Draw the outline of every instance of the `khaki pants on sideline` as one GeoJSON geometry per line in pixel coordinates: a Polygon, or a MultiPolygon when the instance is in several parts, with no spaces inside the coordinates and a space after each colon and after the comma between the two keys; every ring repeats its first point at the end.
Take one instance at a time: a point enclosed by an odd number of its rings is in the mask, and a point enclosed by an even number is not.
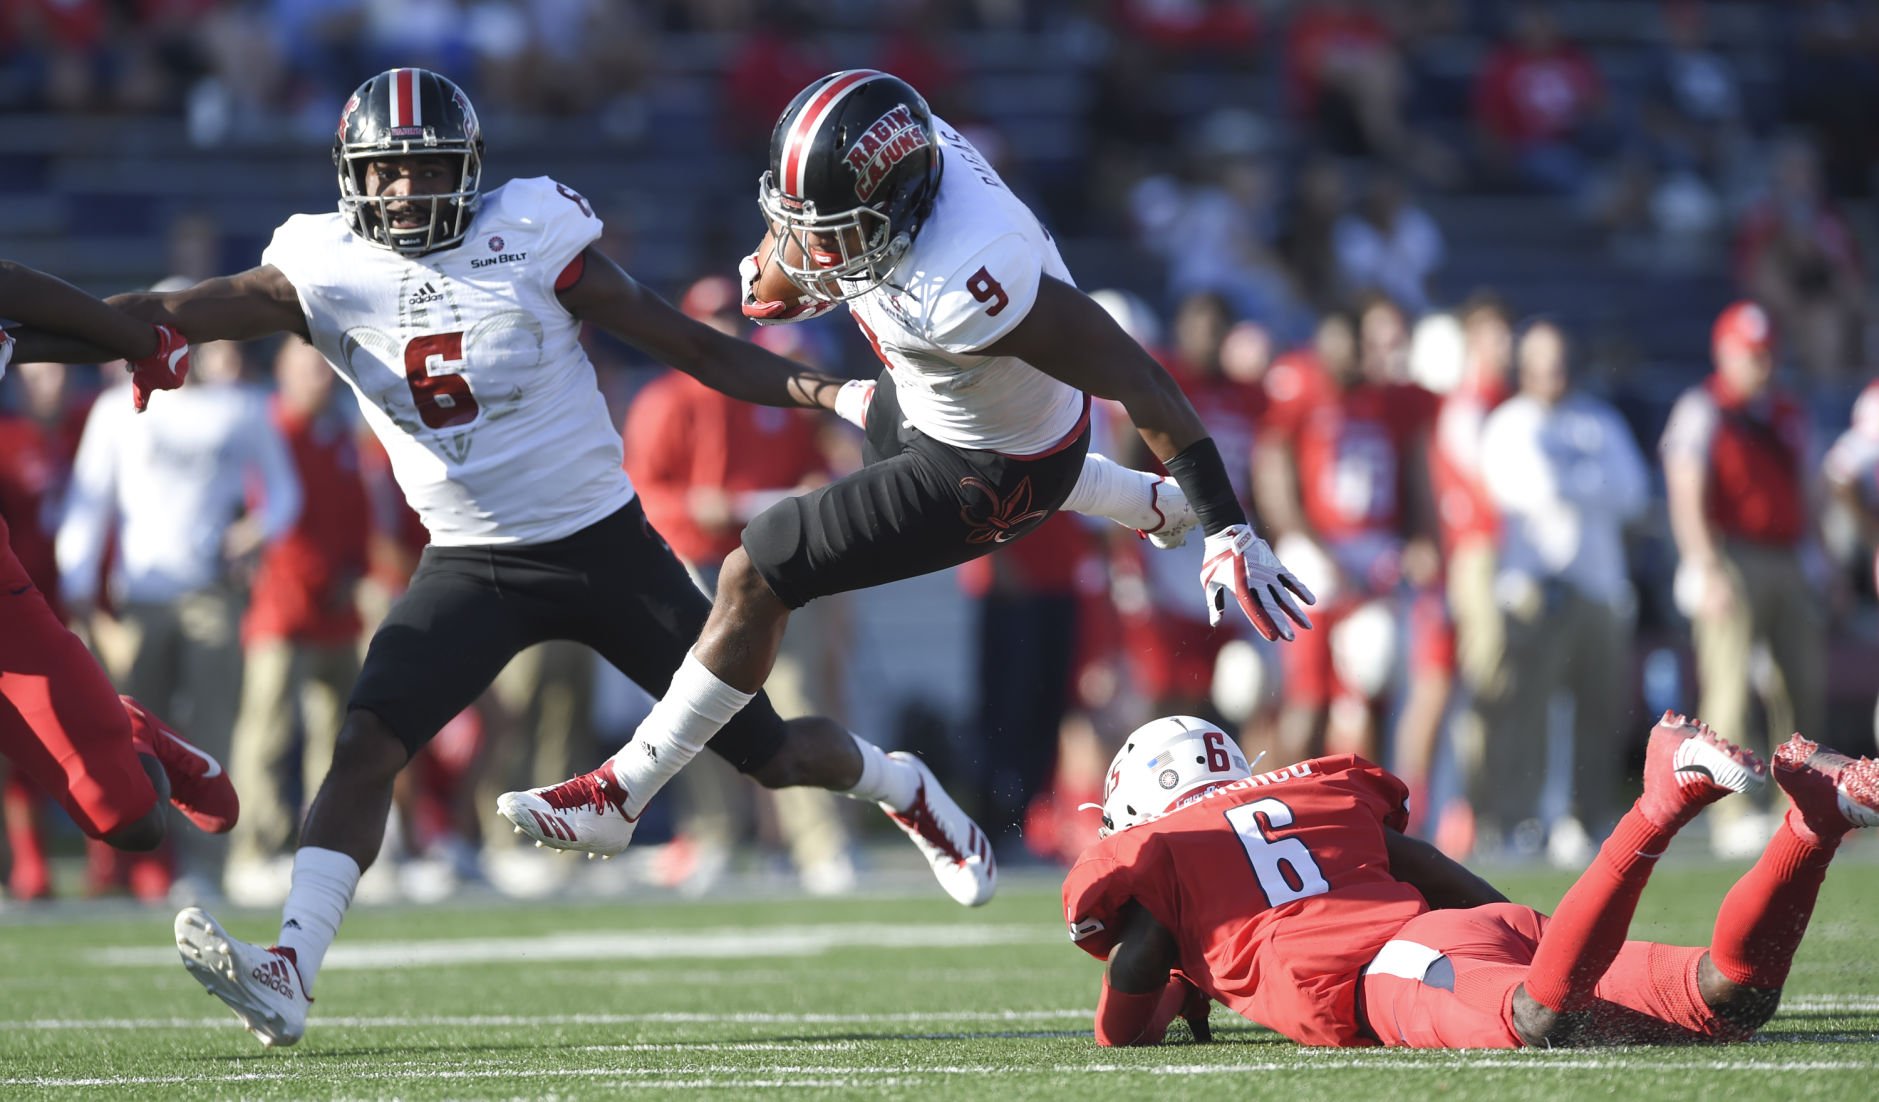
{"type": "MultiPolygon", "coordinates": [[[[848,637],[846,594],[817,599],[792,613],[779,655],[764,688],[779,715],[787,719],[813,714],[836,715],[838,700],[827,699],[839,690],[831,663],[840,661],[848,637]]],[[[682,830],[706,848],[733,846],[749,829],[754,799],[762,796],[728,764],[711,754],[700,754],[676,778],[686,810],[681,820],[682,830]]],[[[843,799],[824,789],[800,787],[771,792],[779,834],[797,870],[808,869],[842,855],[851,845],[843,799]]],[[[704,571],[688,564],[709,593],[715,586],[716,570],[704,571]]]]}
{"type": "Polygon", "coordinates": [[[1498,568],[1497,550],[1492,540],[1474,539],[1454,548],[1447,562],[1447,597],[1455,634],[1458,680],[1466,692],[1465,706],[1454,720],[1455,756],[1460,771],[1462,791],[1471,795],[1478,790],[1484,767],[1486,727],[1481,709],[1495,693],[1506,645],[1505,615],[1495,597],[1495,579],[1498,568]]]}
{"type": "MultiPolygon", "coordinates": [[[[490,690],[508,730],[490,732],[489,758],[479,780],[478,807],[493,807],[501,792],[551,784],[593,768],[597,754],[592,713],[597,656],[585,645],[556,639],[527,648],[510,661],[498,675],[490,690]]],[[[519,839],[506,830],[486,840],[500,844],[519,839]]]]}
{"type": "Polygon", "coordinates": [[[360,666],[357,644],[307,645],[281,639],[261,640],[247,648],[241,707],[228,764],[231,779],[242,797],[242,815],[230,838],[231,861],[255,861],[287,855],[295,840],[303,803],[310,802],[330,765],[338,731],[345,718],[346,704],[360,666]],[[299,802],[287,798],[297,718],[304,737],[300,759],[299,802]]]}
{"type": "MultiPolygon", "coordinates": [[[[1795,730],[1812,735],[1818,733],[1824,712],[1824,615],[1819,601],[1802,570],[1796,550],[1732,542],[1723,546],[1723,560],[1735,593],[1729,615],[1716,619],[1698,618],[1692,622],[1700,690],[1699,717],[1724,737],[1746,746],[1765,757],[1795,730]],[[1778,676],[1764,704],[1768,727],[1752,731],[1748,727],[1752,648],[1757,639],[1767,642],[1778,676]]],[[[1749,810],[1748,800],[1721,801],[1707,814],[1729,820],[1749,810]]]]}
{"type": "Polygon", "coordinates": [[[1484,724],[1483,767],[1474,794],[1477,810],[1507,838],[1520,822],[1537,817],[1548,759],[1549,706],[1561,691],[1569,692],[1574,703],[1571,808],[1589,831],[1602,831],[1614,813],[1613,796],[1622,762],[1624,704],[1629,700],[1629,622],[1611,607],[1557,582],[1543,584],[1523,606],[1507,609],[1505,652],[1495,683],[1499,691],[1489,696],[1480,710],[1484,724]]]}
{"type": "MultiPolygon", "coordinates": [[[[101,619],[95,630],[97,648],[120,691],[139,700],[193,743],[227,765],[242,688],[243,659],[238,628],[245,600],[231,589],[216,587],[187,594],[170,603],[125,602],[115,620],[101,619]]],[[[178,858],[179,873],[198,876],[218,886],[227,849],[224,839],[204,834],[173,810],[168,821],[178,858]]]]}

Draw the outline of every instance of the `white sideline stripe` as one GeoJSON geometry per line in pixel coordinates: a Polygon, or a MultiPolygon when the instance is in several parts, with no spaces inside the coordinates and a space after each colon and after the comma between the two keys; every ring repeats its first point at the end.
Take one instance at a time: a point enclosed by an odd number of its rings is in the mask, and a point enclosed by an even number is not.
{"type": "MultiPolygon", "coordinates": [[[[809,957],[849,948],[942,949],[1061,943],[1064,937],[1054,929],[1036,925],[828,924],[815,926],[733,927],[704,930],[657,929],[610,933],[592,932],[516,937],[340,942],[326,959],[323,969],[391,969],[489,963],[531,964],[579,960],[739,959],[809,957]]],[[[178,958],[173,948],[112,948],[88,955],[90,962],[111,966],[175,968],[178,958]]]]}
{"type": "MultiPolygon", "coordinates": [[[[1093,1007],[1057,1009],[870,1013],[666,1012],[517,1015],[391,1015],[315,1016],[314,1026],[331,1028],[496,1027],[576,1025],[675,1024],[735,1024],[790,1025],[945,1022],[1089,1022],[1093,1016],[1093,1007]]],[[[0,1031],[191,1029],[206,1026],[240,1026],[232,1016],[195,1017],[0,1020],[0,1031]]],[[[1856,1012],[1879,1012],[1879,996],[1804,996],[1782,1001],[1782,1010],[1856,1012]]]]}
{"type": "MultiPolygon", "coordinates": [[[[525,1063],[493,1067],[440,1069],[416,1067],[332,1069],[356,1080],[472,1080],[476,1079],[574,1077],[644,1089],[660,1087],[785,1087],[870,1085],[878,1087],[909,1079],[971,1075],[1238,1075],[1260,1071],[1373,1070],[1451,1072],[1482,1069],[1539,1071],[1622,1070],[1638,1067],[1636,1059],[1582,1058],[1548,1058],[1538,1052],[1517,1057],[1499,1056],[1409,1060],[1387,1055],[1287,1062],[1267,1061],[1238,1064],[1164,1065],[1065,1064],[1050,1066],[1006,1064],[876,1068],[825,1065],[695,1066],[682,1069],[597,1067],[579,1068],[545,1068],[525,1063]],[[779,1077],[774,1079],[747,1079],[756,1072],[779,1077]],[[805,1081],[802,1075],[827,1077],[805,1081]]],[[[280,1081],[299,1077],[296,1071],[189,1076],[88,1077],[83,1078],[23,1077],[0,1079],[0,1086],[79,1087],[280,1081]]],[[[1661,1064],[1659,1068],[1741,1072],[1872,1071],[1874,1063],[1854,1061],[1777,1061],[1712,1060],[1661,1064]]]]}

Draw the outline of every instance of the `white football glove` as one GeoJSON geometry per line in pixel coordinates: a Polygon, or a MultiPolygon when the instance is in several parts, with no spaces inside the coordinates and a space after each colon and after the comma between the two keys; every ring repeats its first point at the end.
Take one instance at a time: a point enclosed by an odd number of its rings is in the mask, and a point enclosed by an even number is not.
{"type": "Polygon", "coordinates": [[[1292,598],[1293,593],[1307,605],[1315,604],[1315,596],[1284,567],[1264,540],[1256,537],[1247,525],[1236,524],[1206,537],[1201,577],[1211,624],[1219,625],[1229,592],[1259,632],[1266,640],[1294,640],[1295,634],[1287,618],[1306,629],[1313,627],[1309,619],[1292,598]]]}
{"type": "Polygon", "coordinates": [[[0,329],[0,379],[4,378],[14,351],[14,338],[3,329],[0,329]]]}

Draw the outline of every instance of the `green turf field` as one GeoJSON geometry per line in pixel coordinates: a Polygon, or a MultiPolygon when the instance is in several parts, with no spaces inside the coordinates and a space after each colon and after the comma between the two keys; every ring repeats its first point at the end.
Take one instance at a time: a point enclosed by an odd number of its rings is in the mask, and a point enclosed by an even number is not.
{"type": "MultiPolygon", "coordinates": [[[[176,963],[166,914],[67,907],[0,911],[0,1098],[706,1098],[1102,1099],[1223,1098],[1372,1100],[1537,1098],[1872,1099],[1879,1093],[1879,872],[1868,841],[1835,868],[1781,1013],[1757,1043],[1721,1049],[1532,1051],[1464,1054],[1300,1049],[1215,1008],[1216,1043],[1119,1052],[1097,1049],[1088,1034],[1099,969],[1065,940],[1049,878],[1011,878],[993,905],[968,913],[934,892],[829,902],[757,897],[734,901],[535,905],[495,902],[355,911],[320,977],[310,1034],[297,1048],[266,1053],[176,963]]],[[[1669,940],[1702,941],[1733,869],[1671,864],[1652,882],[1633,933],[1669,940]]],[[[1566,881],[1559,875],[1495,875],[1516,899],[1549,908],[1566,881]]],[[[233,933],[271,941],[273,914],[231,913],[233,933]]]]}

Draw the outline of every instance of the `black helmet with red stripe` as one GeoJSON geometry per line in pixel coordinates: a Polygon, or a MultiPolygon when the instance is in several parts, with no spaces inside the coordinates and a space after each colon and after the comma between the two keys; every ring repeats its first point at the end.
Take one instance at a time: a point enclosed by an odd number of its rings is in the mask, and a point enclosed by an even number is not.
{"type": "Polygon", "coordinates": [[[370,78],[352,94],[341,114],[332,150],[340,188],[339,207],[357,234],[370,243],[413,257],[455,244],[465,237],[476,208],[484,144],[476,112],[462,90],[447,78],[425,69],[397,68],[370,78]],[[406,157],[441,157],[459,165],[455,189],[417,199],[430,202],[428,216],[418,225],[396,226],[386,207],[389,198],[367,194],[366,166],[373,161],[406,157]]]}
{"type": "Polygon", "coordinates": [[[930,110],[921,95],[902,80],[879,71],[860,69],[834,73],[809,84],[784,110],[772,135],[769,169],[760,180],[759,204],[776,232],[776,258],[787,274],[815,298],[834,301],[855,297],[880,285],[911,244],[937,193],[942,167],[930,110]],[[800,250],[801,264],[791,264],[784,242],[793,240],[800,250]]]}

